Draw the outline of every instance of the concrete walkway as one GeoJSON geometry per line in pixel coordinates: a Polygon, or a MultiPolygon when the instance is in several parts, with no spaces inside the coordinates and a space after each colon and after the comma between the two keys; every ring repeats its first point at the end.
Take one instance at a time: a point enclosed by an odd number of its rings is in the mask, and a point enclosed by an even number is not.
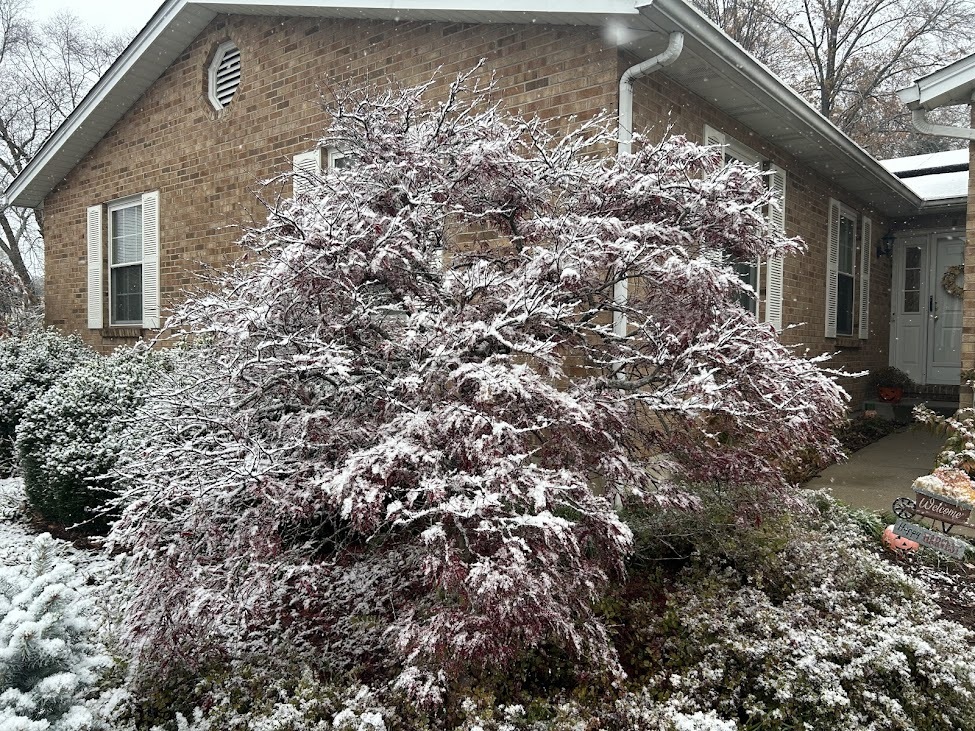
{"type": "Polygon", "coordinates": [[[929,473],[934,469],[936,456],[941,450],[945,439],[924,430],[909,429],[890,435],[852,454],[848,461],[831,466],[806,485],[814,489],[828,488],[837,499],[854,506],[875,510],[890,511],[893,500],[898,497],[915,497],[910,487],[916,477],[929,473]]]}

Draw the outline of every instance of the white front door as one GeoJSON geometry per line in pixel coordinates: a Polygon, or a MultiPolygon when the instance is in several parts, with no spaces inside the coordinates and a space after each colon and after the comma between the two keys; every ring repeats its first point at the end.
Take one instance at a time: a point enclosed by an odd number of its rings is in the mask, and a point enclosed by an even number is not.
{"type": "MultiPolygon", "coordinates": [[[[950,267],[962,264],[965,244],[964,238],[954,233],[943,232],[930,234],[916,234],[899,238],[895,244],[894,255],[890,363],[905,371],[919,384],[958,384],[960,375],[960,352],[962,321],[962,298],[947,292],[942,281],[950,267]]],[[[962,285],[964,277],[958,276],[957,283],[962,285]]]]}

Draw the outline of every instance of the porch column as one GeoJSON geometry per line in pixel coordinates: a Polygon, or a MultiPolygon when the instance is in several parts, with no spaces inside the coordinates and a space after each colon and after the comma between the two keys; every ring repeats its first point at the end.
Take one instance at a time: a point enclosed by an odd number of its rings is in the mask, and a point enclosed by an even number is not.
{"type": "MultiPolygon", "coordinates": [[[[966,242],[964,258],[965,269],[963,303],[963,327],[961,349],[961,370],[963,374],[967,371],[975,371],[975,141],[969,142],[970,169],[966,221],[966,242]]],[[[960,408],[973,407],[973,392],[971,388],[963,385],[960,390],[960,408]]],[[[975,128],[975,102],[970,108],[972,127],[975,128]]]]}

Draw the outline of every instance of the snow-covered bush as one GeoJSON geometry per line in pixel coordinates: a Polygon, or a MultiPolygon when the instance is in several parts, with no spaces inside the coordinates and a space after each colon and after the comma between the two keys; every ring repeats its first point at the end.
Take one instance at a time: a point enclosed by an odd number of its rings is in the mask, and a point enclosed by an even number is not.
{"type": "Polygon", "coordinates": [[[945,416],[934,412],[922,403],[914,409],[914,416],[920,422],[946,438],[945,446],[937,459],[937,465],[962,470],[975,479],[975,408],[961,409],[951,416],[945,416]]]}
{"type": "Polygon", "coordinates": [[[35,539],[29,567],[0,567],[0,728],[16,731],[85,731],[96,728],[95,718],[85,706],[86,696],[91,694],[101,674],[112,662],[96,639],[98,623],[93,603],[78,592],[80,580],[71,564],[58,557],[55,543],[47,533],[35,539]]]}
{"type": "Polygon", "coordinates": [[[82,524],[89,531],[103,530],[107,523],[106,504],[117,495],[112,471],[124,445],[136,438],[132,429],[132,417],[144,399],[152,378],[168,362],[169,355],[140,347],[133,349],[121,349],[109,356],[97,356],[84,360],[25,408],[17,430],[16,445],[30,507],[45,519],[67,525],[82,524]]]}
{"type": "Polygon", "coordinates": [[[970,650],[975,637],[960,625],[940,618],[940,611],[920,584],[878,555],[859,521],[821,495],[813,497],[820,513],[770,532],[756,529],[737,544],[709,545],[670,587],[664,610],[642,615],[641,639],[648,638],[645,696],[687,714],[714,711],[721,717],[741,719],[746,728],[794,729],[975,729],[975,669],[970,650]],[[775,550],[760,551],[746,544],[757,541],[775,550]]]}
{"type": "Polygon", "coordinates": [[[829,456],[838,452],[831,430],[842,416],[843,393],[819,364],[796,356],[737,302],[743,286],[732,264],[796,252],[801,245],[772,231],[764,215],[771,201],[761,172],[744,165],[722,166],[720,151],[676,137],[608,159],[615,132],[608,118],[586,123],[563,135],[500,110],[467,78],[412,89],[339,95],[323,145],[339,146],[352,162],[271,211],[268,223],[246,235],[247,261],[178,309],[169,324],[209,343],[144,410],[149,435],[125,468],[132,477],[127,509],[113,530],[114,545],[131,552],[139,588],[129,615],[145,663],[181,655],[198,659],[252,652],[314,653],[333,670],[358,667],[366,680],[394,678],[391,687],[426,702],[440,702],[449,679],[498,673],[544,644],[572,659],[574,670],[608,680],[621,674],[616,653],[593,606],[613,577],[621,577],[632,536],[614,510],[614,501],[693,508],[696,500],[646,458],[665,452],[664,468],[694,480],[753,485],[787,496],[779,465],[810,448],[829,456]],[[631,282],[625,303],[617,290],[631,282]]]}
{"type": "Polygon", "coordinates": [[[35,401],[79,363],[94,358],[94,352],[75,336],[64,336],[53,330],[40,330],[21,337],[0,337],[0,476],[8,476],[15,466],[15,453],[14,444],[16,428],[27,406],[35,401]]]}

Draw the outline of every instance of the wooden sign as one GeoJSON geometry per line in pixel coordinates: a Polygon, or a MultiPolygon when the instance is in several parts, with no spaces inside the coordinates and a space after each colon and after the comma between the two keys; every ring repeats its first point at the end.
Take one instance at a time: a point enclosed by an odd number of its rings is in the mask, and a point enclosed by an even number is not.
{"type": "Polygon", "coordinates": [[[971,514],[971,508],[961,506],[947,498],[922,491],[915,490],[916,496],[916,505],[913,511],[919,515],[936,519],[948,524],[962,524],[968,521],[971,514]]]}
{"type": "Polygon", "coordinates": [[[954,557],[958,559],[963,559],[968,545],[951,537],[942,532],[933,531],[900,518],[894,525],[893,532],[898,536],[912,540],[919,544],[954,557]]]}

